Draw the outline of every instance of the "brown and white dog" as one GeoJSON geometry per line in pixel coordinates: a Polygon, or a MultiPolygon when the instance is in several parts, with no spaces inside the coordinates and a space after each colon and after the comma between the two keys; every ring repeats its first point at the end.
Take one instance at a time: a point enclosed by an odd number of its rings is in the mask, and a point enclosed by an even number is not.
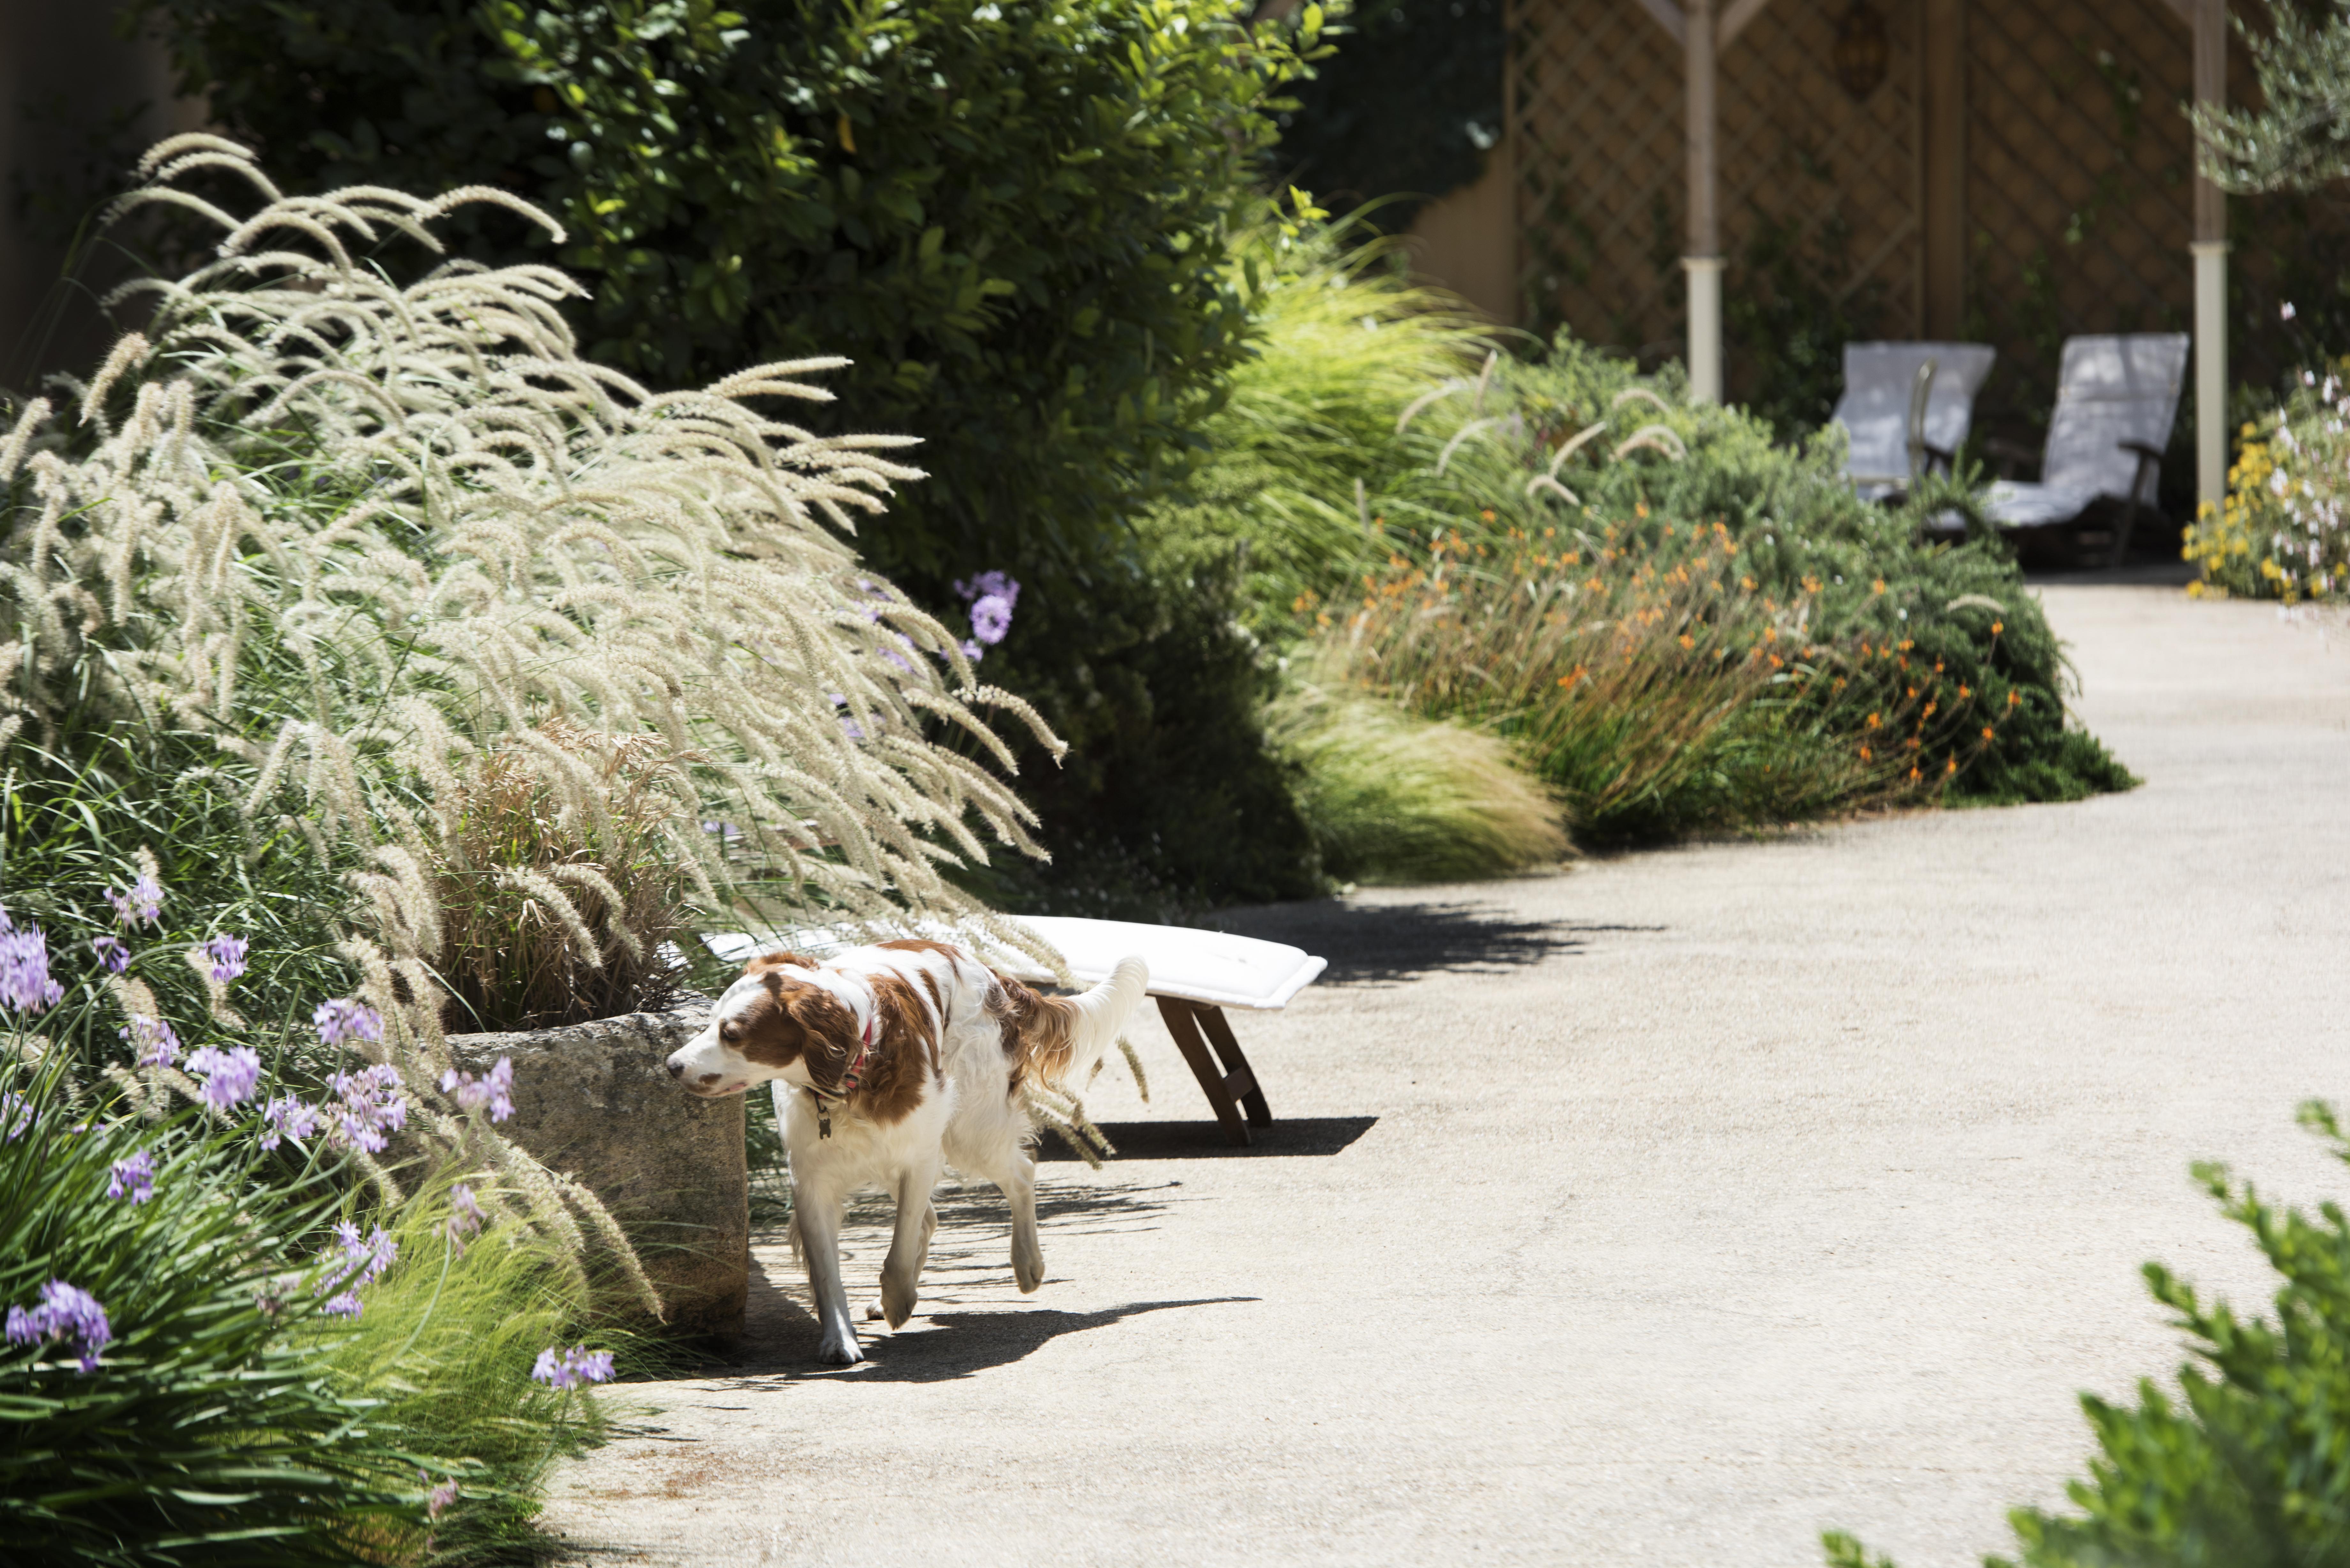
{"type": "Polygon", "coordinates": [[[819,1312],[819,1359],[843,1366],[862,1359],[841,1274],[837,1241],[847,1196],[877,1187],[896,1199],[896,1230],[880,1274],[881,1312],[894,1329],[910,1314],[937,1216],[931,1197],[945,1165],[993,1182],[1012,1206],[1012,1266],[1021,1292],[1034,1292],[1045,1274],[1035,1211],[1034,1127],[1019,1099],[1024,1082],[1081,1087],[1130,1020],[1148,986],[1148,967],[1139,957],[1121,960],[1107,981],[1076,997],[1047,997],[989,970],[959,947],[925,940],[893,940],[852,950],[823,963],[784,950],[755,957],[719,999],[703,1031],[667,1059],[668,1070],[695,1095],[717,1098],[770,1081],[788,1159],[795,1232],[819,1312]]]}

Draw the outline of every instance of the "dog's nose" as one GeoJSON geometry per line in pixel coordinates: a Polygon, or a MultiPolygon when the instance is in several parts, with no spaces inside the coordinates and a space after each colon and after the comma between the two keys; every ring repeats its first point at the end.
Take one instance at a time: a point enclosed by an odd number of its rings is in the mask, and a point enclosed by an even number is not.
{"type": "Polygon", "coordinates": [[[680,1078],[683,1075],[685,1065],[681,1059],[673,1056],[667,1061],[668,1071],[672,1078],[680,1078]]]}

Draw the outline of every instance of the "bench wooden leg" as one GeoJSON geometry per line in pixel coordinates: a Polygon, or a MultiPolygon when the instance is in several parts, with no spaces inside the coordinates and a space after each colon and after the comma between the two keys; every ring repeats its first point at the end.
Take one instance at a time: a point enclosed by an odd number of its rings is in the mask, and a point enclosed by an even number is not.
{"type": "MultiPolygon", "coordinates": [[[[1217,1008],[1200,1008],[1180,998],[1162,997],[1155,998],[1163,1020],[1223,1127],[1229,1142],[1244,1147],[1253,1142],[1248,1127],[1263,1102],[1243,1061],[1234,1071],[1219,1071],[1200,1026],[1203,1015],[1213,1015],[1215,1027],[1227,1041],[1232,1037],[1217,1008]],[[1245,1116],[1239,1100],[1245,1095],[1254,1101],[1245,1116]]],[[[1257,1125],[1270,1125],[1269,1116],[1257,1125]]],[[[1236,1044],[1230,1054],[1238,1058],[1236,1044]]]]}
{"type": "Polygon", "coordinates": [[[1246,1060],[1221,1008],[1193,1003],[1193,1011],[1227,1072],[1225,1085],[1245,1109],[1247,1123],[1253,1127],[1270,1127],[1273,1121],[1259,1081],[1246,1060]]]}

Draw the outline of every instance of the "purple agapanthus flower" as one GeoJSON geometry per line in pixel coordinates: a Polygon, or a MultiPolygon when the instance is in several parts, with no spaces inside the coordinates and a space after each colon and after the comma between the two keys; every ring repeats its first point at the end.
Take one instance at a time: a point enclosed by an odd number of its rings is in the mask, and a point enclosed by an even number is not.
{"type": "Polygon", "coordinates": [[[952,586],[957,595],[968,603],[990,597],[1003,599],[1007,612],[1015,605],[1021,590],[1021,585],[1001,570],[991,570],[977,574],[971,579],[955,581],[952,586]]]}
{"type": "Polygon", "coordinates": [[[12,1091],[0,1094],[0,1142],[13,1142],[26,1131],[34,1119],[35,1110],[26,1096],[12,1091]]]}
{"type": "Polygon", "coordinates": [[[62,999],[63,987],[50,978],[45,936],[36,926],[16,927],[0,917],[0,1004],[28,1013],[38,1013],[62,999]]]}
{"type": "Polygon", "coordinates": [[[264,1113],[265,1130],[257,1141],[264,1150],[275,1150],[286,1138],[299,1145],[317,1133],[321,1126],[321,1114],[318,1108],[293,1096],[277,1096],[269,1102],[264,1113]]]}
{"type": "Polygon", "coordinates": [[[510,1057],[500,1056],[488,1074],[480,1078],[453,1069],[444,1072],[439,1085],[443,1093],[451,1095],[462,1109],[469,1112],[486,1105],[493,1122],[503,1122],[513,1115],[511,1097],[513,1070],[510,1057]]]}
{"type": "Polygon", "coordinates": [[[322,1303],[319,1309],[324,1314],[357,1318],[363,1313],[363,1304],[355,1292],[343,1292],[329,1298],[322,1303]]]}
{"type": "Polygon", "coordinates": [[[1003,597],[992,594],[981,597],[970,607],[970,620],[975,640],[991,647],[1002,642],[1008,632],[1012,618],[1012,603],[1003,597]]]}
{"type": "Polygon", "coordinates": [[[429,1520],[436,1521],[444,1511],[454,1502],[459,1494],[459,1483],[452,1478],[431,1489],[426,1495],[426,1503],[429,1520]]]}
{"type": "Polygon", "coordinates": [[[398,1242],[379,1225],[363,1240],[355,1222],[346,1220],[332,1227],[342,1257],[321,1275],[314,1287],[318,1294],[329,1296],[320,1309],[329,1314],[356,1317],[364,1310],[356,1287],[376,1281],[398,1256],[398,1242]]]}
{"type": "Polygon", "coordinates": [[[205,950],[210,960],[209,976],[213,981],[225,985],[245,973],[248,944],[245,939],[231,935],[215,935],[207,941],[205,950]]]}
{"type": "Polygon", "coordinates": [[[329,1076],[328,1085],[338,1096],[338,1103],[328,1109],[334,1121],[333,1139],[340,1144],[357,1147],[369,1153],[380,1152],[388,1144],[387,1132],[405,1128],[406,1106],[397,1069],[380,1064],[354,1073],[338,1073],[329,1076]]]}
{"type": "Polygon", "coordinates": [[[92,940],[91,945],[108,973],[122,974],[127,969],[130,955],[127,945],[112,935],[102,935],[92,940]]]}
{"type": "Polygon", "coordinates": [[[609,1380],[615,1371],[612,1354],[605,1351],[590,1352],[582,1344],[564,1352],[551,1347],[539,1353],[532,1373],[533,1379],[546,1383],[558,1391],[609,1380]]]}
{"type": "Polygon", "coordinates": [[[485,1218],[470,1186],[463,1182],[452,1186],[450,1195],[452,1213],[443,1229],[458,1256],[463,1256],[466,1240],[478,1232],[485,1224],[485,1218]]]}
{"type": "Polygon", "coordinates": [[[41,1304],[31,1310],[11,1305],[5,1319],[5,1337],[10,1344],[27,1345],[46,1339],[72,1339],[78,1344],[79,1370],[85,1374],[97,1368],[99,1350],[113,1338],[104,1308],[90,1293],[55,1278],[41,1290],[41,1304]]]}
{"type": "Polygon", "coordinates": [[[153,1195],[155,1171],[151,1154],[141,1148],[127,1159],[112,1162],[111,1179],[106,1194],[110,1199],[127,1199],[135,1206],[150,1199],[153,1195]]]}
{"type": "Polygon", "coordinates": [[[355,998],[338,998],[321,1002],[314,1012],[313,1022],[323,1044],[332,1046],[353,1042],[380,1043],[383,1036],[383,1020],[377,1009],[355,998]]]}
{"type": "Polygon", "coordinates": [[[142,874],[126,893],[108,888],[104,896],[115,910],[119,923],[126,928],[140,923],[153,924],[158,920],[164,892],[152,877],[142,874]]]}
{"type": "Polygon", "coordinates": [[[262,1066],[257,1054],[252,1047],[234,1047],[227,1050],[206,1046],[189,1054],[187,1070],[203,1078],[203,1098],[223,1111],[255,1096],[262,1066]]]}
{"type": "Polygon", "coordinates": [[[119,1031],[120,1037],[135,1048],[137,1066],[169,1066],[176,1063],[182,1047],[173,1029],[165,1020],[133,1013],[129,1026],[119,1031]]]}

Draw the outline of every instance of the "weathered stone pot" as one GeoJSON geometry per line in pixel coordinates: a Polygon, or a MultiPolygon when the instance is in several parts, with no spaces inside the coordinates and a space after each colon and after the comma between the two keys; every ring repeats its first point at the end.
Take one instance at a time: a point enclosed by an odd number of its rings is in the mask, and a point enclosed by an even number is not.
{"type": "Polygon", "coordinates": [[[448,1043],[459,1067],[479,1075],[503,1055],[512,1059],[514,1114],[498,1129],[552,1169],[575,1177],[599,1198],[629,1235],[667,1309],[669,1332],[695,1335],[732,1335],[741,1330],[748,1292],[749,1219],[743,1098],[704,1100],[685,1093],[668,1075],[663,1060],[702,1026],[708,1001],[694,997],[669,1009],[546,1030],[451,1036],[448,1043]]]}

